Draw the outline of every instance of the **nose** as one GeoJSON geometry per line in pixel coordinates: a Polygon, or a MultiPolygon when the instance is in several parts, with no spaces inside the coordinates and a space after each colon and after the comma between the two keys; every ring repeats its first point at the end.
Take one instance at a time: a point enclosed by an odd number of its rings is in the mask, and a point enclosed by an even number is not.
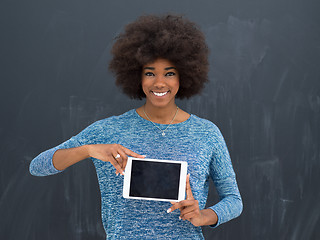
{"type": "Polygon", "coordinates": [[[158,88],[162,88],[166,86],[164,85],[166,85],[164,76],[159,76],[159,75],[155,77],[155,79],[154,86],[158,88]]]}

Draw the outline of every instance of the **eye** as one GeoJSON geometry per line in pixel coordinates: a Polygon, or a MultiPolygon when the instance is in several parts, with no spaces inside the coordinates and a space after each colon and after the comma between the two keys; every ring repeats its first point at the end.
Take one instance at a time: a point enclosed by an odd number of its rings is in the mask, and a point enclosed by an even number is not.
{"type": "Polygon", "coordinates": [[[145,72],[145,74],[143,75],[148,76],[154,76],[154,73],[152,72],[145,72]]]}
{"type": "Polygon", "coordinates": [[[167,72],[165,76],[173,76],[177,74],[174,72],[167,72]]]}

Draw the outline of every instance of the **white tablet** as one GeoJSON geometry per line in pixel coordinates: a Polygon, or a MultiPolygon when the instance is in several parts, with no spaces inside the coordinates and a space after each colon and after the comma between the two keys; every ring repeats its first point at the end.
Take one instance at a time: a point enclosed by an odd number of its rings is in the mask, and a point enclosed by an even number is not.
{"type": "Polygon", "coordinates": [[[187,162],[166,160],[148,159],[142,159],[129,157],[125,170],[123,190],[123,198],[140,199],[162,201],[170,201],[177,202],[185,199],[186,180],[187,172],[187,162]]]}

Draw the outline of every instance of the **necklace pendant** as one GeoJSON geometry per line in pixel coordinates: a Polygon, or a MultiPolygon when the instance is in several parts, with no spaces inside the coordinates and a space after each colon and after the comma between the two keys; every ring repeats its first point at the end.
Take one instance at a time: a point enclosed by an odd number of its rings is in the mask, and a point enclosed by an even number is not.
{"type": "Polygon", "coordinates": [[[179,109],[177,105],[177,107],[176,112],[173,118],[166,128],[163,130],[154,123],[148,116],[145,111],[145,104],[143,108],[144,109],[142,109],[147,119],[157,128],[161,131],[162,131],[162,134],[160,134],[164,137],[165,136],[165,132],[173,122],[177,115],[179,109]]]}

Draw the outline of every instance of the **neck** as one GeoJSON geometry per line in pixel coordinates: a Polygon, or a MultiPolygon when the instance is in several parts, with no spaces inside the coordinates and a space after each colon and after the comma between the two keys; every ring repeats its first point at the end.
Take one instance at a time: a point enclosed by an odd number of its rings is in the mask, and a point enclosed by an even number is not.
{"type": "Polygon", "coordinates": [[[143,107],[145,112],[152,121],[157,123],[164,124],[169,124],[172,120],[177,111],[177,107],[175,103],[165,107],[156,107],[146,102],[146,103],[143,107]]]}

